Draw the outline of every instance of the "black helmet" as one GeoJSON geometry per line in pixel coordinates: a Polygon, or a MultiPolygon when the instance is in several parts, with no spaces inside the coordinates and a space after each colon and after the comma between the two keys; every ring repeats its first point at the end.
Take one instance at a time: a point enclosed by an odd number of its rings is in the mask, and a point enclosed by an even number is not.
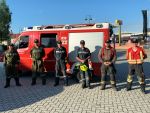
{"type": "Polygon", "coordinates": [[[61,40],[59,40],[58,39],[57,44],[62,44],[61,40]]]}
{"type": "Polygon", "coordinates": [[[35,38],[34,43],[39,43],[39,41],[40,40],[36,39],[35,38]]]}
{"type": "Polygon", "coordinates": [[[86,41],[82,40],[81,39],[80,44],[85,44],[85,42],[86,41]]]}
{"type": "Polygon", "coordinates": [[[111,43],[111,39],[110,41],[109,39],[104,42],[106,43],[111,43]]]}
{"type": "Polygon", "coordinates": [[[134,38],[132,39],[132,43],[138,43],[138,39],[134,38]]]}
{"type": "Polygon", "coordinates": [[[11,43],[7,46],[11,46],[14,47],[14,44],[11,43]]]}

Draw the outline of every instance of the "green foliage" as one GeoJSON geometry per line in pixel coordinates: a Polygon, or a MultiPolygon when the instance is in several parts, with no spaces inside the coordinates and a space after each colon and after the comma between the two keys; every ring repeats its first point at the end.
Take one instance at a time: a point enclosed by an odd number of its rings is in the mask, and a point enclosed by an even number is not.
{"type": "Polygon", "coordinates": [[[0,40],[2,41],[3,40],[7,40],[9,37],[9,32],[11,20],[11,14],[8,6],[7,5],[5,0],[0,0],[0,40]]]}

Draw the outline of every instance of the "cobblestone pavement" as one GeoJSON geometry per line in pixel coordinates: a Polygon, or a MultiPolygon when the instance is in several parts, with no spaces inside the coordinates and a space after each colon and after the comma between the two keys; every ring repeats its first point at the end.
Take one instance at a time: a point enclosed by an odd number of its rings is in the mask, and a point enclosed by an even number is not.
{"type": "Polygon", "coordinates": [[[63,82],[62,80],[60,86],[56,87],[52,87],[54,82],[53,78],[48,78],[48,81],[46,86],[42,86],[39,78],[38,82],[36,86],[30,86],[31,81],[31,77],[27,76],[21,77],[21,83],[24,85],[21,87],[16,87],[14,83],[14,80],[11,80],[11,87],[6,89],[3,88],[4,84],[4,74],[2,66],[0,67],[1,72],[0,77],[0,112],[7,113],[150,113],[150,66],[149,61],[150,63],[150,58],[146,60],[145,65],[144,63],[144,68],[146,79],[146,93],[148,94],[142,94],[141,92],[136,78],[133,85],[133,90],[132,90],[128,92],[125,90],[126,79],[128,67],[126,61],[124,60],[125,56],[125,52],[121,51],[119,52],[118,53],[118,60],[116,64],[117,69],[118,71],[116,76],[117,80],[117,85],[119,89],[120,90],[116,92],[111,89],[109,84],[108,86],[107,84],[107,89],[103,91],[101,91],[99,86],[99,82],[93,83],[92,84],[92,89],[82,89],[80,84],[76,84],[72,79],[70,82],[70,86],[66,87],[63,86],[63,82]]]}

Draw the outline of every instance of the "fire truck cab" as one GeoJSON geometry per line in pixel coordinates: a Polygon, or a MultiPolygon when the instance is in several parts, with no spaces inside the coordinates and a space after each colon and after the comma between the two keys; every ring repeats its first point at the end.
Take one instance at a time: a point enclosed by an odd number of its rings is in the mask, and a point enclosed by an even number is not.
{"type": "Polygon", "coordinates": [[[45,70],[48,72],[54,72],[55,70],[55,66],[54,49],[57,45],[55,41],[60,40],[62,41],[62,45],[66,48],[68,55],[68,61],[71,66],[75,61],[76,63],[76,51],[80,46],[80,40],[85,40],[85,46],[89,48],[91,53],[91,59],[94,70],[94,75],[100,75],[100,63],[98,60],[98,53],[100,49],[104,45],[104,41],[108,39],[110,36],[112,29],[111,24],[107,23],[97,23],[95,24],[84,24],[64,25],[59,25],[39,26],[35,26],[27,28],[24,29],[24,30],[17,39],[15,43],[14,43],[20,56],[20,70],[23,71],[30,71],[32,67],[32,60],[30,56],[30,51],[34,45],[34,40],[37,39],[39,40],[40,44],[44,49],[46,54],[43,60],[44,60],[45,70]]]}

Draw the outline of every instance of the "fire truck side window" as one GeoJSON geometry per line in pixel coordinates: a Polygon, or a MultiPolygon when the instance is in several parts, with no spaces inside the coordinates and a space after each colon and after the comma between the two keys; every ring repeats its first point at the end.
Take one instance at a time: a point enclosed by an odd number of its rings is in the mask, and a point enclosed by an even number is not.
{"type": "Polygon", "coordinates": [[[15,44],[15,46],[19,49],[23,48],[27,48],[28,46],[29,40],[29,36],[22,36],[21,35],[20,40],[18,40],[15,44]]]}
{"type": "Polygon", "coordinates": [[[56,42],[57,36],[57,34],[41,34],[41,46],[43,46],[45,48],[56,47],[57,46],[56,42]]]}

